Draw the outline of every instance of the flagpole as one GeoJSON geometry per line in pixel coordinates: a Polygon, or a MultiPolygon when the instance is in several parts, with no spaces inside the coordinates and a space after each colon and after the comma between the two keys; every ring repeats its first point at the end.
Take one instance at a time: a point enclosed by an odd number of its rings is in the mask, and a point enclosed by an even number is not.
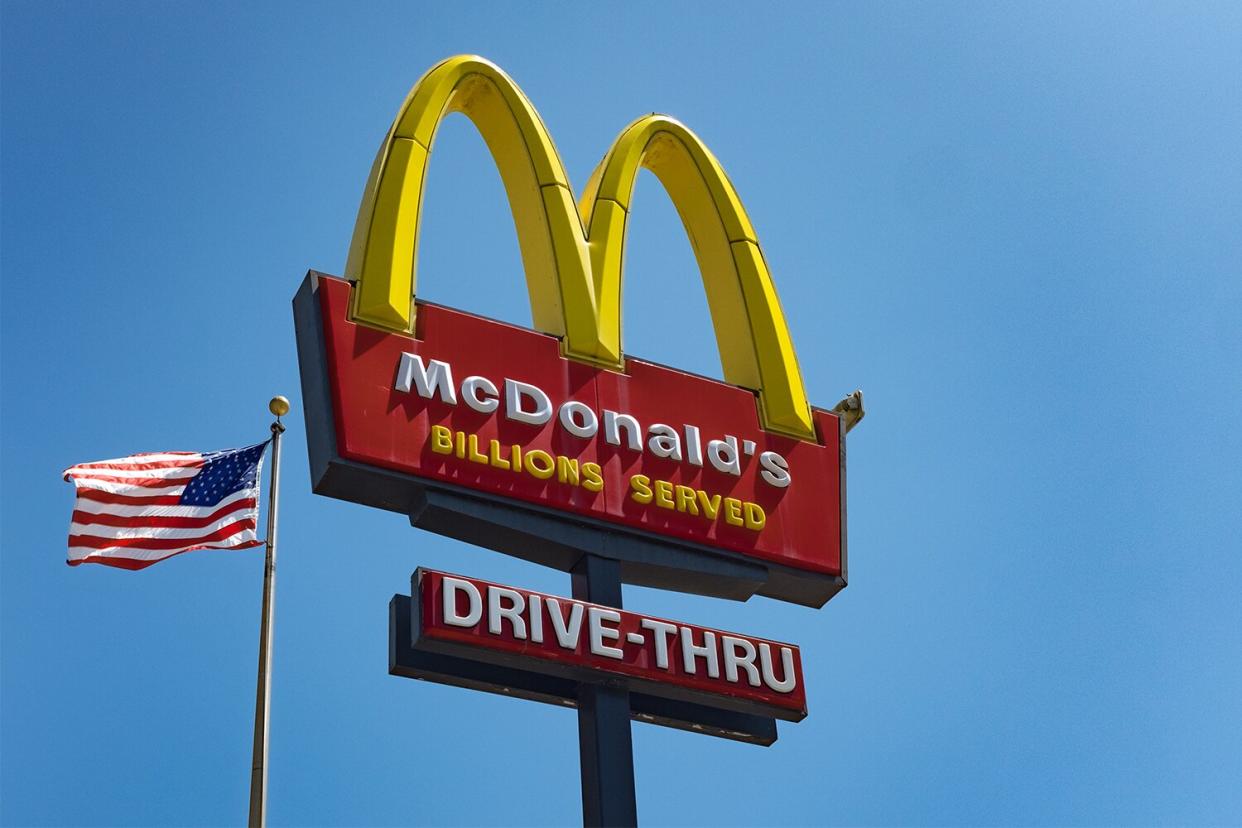
{"type": "Polygon", "coordinates": [[[272,461],[267,519],[266,545],[255,713],[249,812],[249,828],[264,828],[266,821],[267,787],[267,764],[269,741],[269,724],[268,717],[271,689],[270,659],[273,637],[272,617],[274,596],[281,435],[285,429],[279,418],[289,412],[289,402],[284,396],[276,396],[269,403],[269,411],[277,417],[271,425],[272,461]]]}

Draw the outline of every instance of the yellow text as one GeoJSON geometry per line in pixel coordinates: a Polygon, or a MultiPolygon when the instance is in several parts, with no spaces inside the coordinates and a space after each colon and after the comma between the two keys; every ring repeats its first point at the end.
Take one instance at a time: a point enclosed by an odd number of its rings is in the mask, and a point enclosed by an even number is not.
{"type": "Polygon", "coordinates": [[[641,504],[653,504],[658,508],[701,517],[709,521],[723,520],[727,524],[757,532],[762,530],[766,523],[766,514],[759,504],[721,495],[660,479],[653,480],[646,475],[636,474],[630,477],[630,499],[641,504]]]}
{"type": "Polygon", "coordinates": [[[483,443],[476,434],[454,430],[444,426],[436,425],[431,428],[428,443],[432,453],[454,456],[459,459],[493,468],[529,475],[540,480],[556,479],[559,484],[578,486],[591,492],[600,492],[603,487],[602,469],[595,461],[580,462],[577,458],[555,455],[541,449],[524,450],[520,445],[504,445],[494,438],[483,443]]]}

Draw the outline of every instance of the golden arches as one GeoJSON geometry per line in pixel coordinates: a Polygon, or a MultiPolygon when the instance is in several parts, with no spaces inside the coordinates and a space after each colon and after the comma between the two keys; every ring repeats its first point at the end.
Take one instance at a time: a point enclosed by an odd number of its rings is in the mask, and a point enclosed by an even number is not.
{"type": "Polygon", "coordinates": [[[393,331],[412,331],[417,233],[427,161],[439,123],[449,112],[463,112],[475,123],[494,157],[510,202],[524,262],[535,328],[561,338],[566,356],[612,369],[621,369],[621,285],[627,216],[635,179],[643,167],[658,176],[680,214],[698,259],[727,382],[757,390],[763,427],[794,437],[815,440],[815,429],[787,326],[755,233],[735,191],[718,162],[696,135],[674,119],[657,115],[642,117],[622,132],[590,179],[576,211],[564,167],[536,111],[513,81],[493,64],[476,56],[458,56],[433,67],[412,89],[379,151],[364,192],[347,265],[347,277],[356,280],[354,318],[361,323],[393,331]]]}

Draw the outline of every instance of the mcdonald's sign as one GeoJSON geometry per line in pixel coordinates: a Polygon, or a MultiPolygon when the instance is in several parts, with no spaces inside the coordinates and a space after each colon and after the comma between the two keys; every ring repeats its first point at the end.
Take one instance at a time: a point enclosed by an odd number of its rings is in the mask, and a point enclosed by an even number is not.
{"type": "Polygon", "coordinates": [[[406,514],[419,527],[567,570],[587,551],[620,559],[628,582],[734,598],[759,594],[819,607],[846,583],[845,431],[860,414],[810,406],[787,326],[754,229],[737,193],[714,156],[690,129],[666,115],[646,115],[624,128],[576,200],[551,138],[530,102],[508,75],[483,58],[459,55],[432,68],[411,90],[378,151],[363,194],[343,280],[311,271],[294,301],[313,484],[318,493],[406,514]],[[416,299],[418,229],[426,171],[439,124],[452,111],[465,114],[481,132],[501,175],[515,222],[530,300],[533,330],[416,299]],[[636,176],[643,167],[655,173],[677,207],[698,259],[721,357],[723,383],[629,356],[622,349],[621,288],[626,230],[636,176]]]}

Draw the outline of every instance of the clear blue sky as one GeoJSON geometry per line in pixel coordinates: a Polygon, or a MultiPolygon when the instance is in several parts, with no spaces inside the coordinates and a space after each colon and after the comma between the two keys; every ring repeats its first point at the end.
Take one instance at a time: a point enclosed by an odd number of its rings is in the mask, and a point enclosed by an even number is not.
{"type": "MultiPolygon", "coordinates": [[[[578,188],[621,126],[649,110],[677,115],[707,140],[737,186],[765,245],[814,402],[825,407],[860,386],[870,415],[850,436],[850,587],[819,612],[756,598],[743,605],[627,587],[629,608],[802,644],[811,713],[768,750],[635,724],[639,817],[645,824],[1242,824],[1242,437],[1242,14],[1236,4],[1007,4],[596,6],[551,5],[2,3],[2,642],[0,818],[5,825],[241,824],[246,812],[262,556],[196,552],[136,573],[63,564],[72,490],[59,475],[70,464],[142,451],[225,448],[264,439],[272,393],[294,400],[284,473],[272,732],[271,825],[574,824],[580,819],[575,715],[565,710],[387,676],[386,605],[419,564],[564,594],[565,575],[413,530],[402,517],[310,494],[289,301],[307,268],[341,273],[360,192],[376,147],[411,83],[442,56],[477,51],[507,68],[543,114],[578,188]]],[[[520,257],[499,179],[474,128],[457,116],[443,128],[431,169],[420,264],[423,297],[528,324],[520,257]]],[[[718,362],[692,252],[658,181],[640,181],[627,254],[626,351],[718,376],[718,362]]]]}

